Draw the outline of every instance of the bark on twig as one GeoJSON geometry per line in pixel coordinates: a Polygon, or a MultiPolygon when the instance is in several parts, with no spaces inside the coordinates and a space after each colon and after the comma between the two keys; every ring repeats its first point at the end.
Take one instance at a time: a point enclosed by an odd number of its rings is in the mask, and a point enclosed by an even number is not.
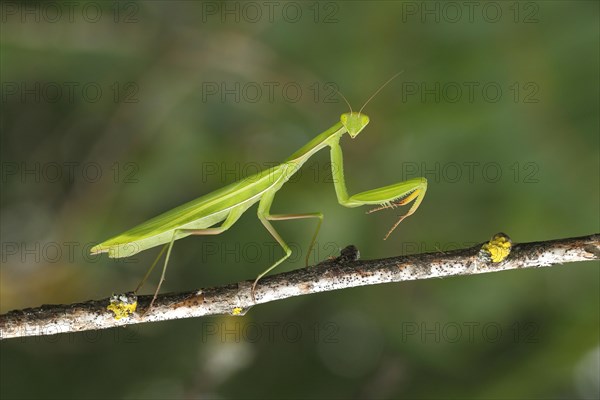
{"type": "Polygon", "coordinates": [[[252,280],[224,286],[179,293],[168,293],[159,296],[152,309],[144,314],[151,300],[151,296],[138,296],[137,311],[129,316],[116,320],[114,312],[108,310],[110,299],[95,300],[69,305],[44,305],[40,307],[12,311],[0,316],[0,339],[29,336],[34,336],[108,328],[148,322],[221,314],[242,315],[255,305],[302,295],[367,285],[502,271],[513,269],[543,267],[559,264],[600,259],[600,234],[581,237],[513,245],[507,258],[499,262],[493,262],[482,250],[482,245],[446,252],[427,253],[372,260],[358,260],[358,252],[354,246],[347,247],[338,258],[325,261],[315,266],[263,278],[257,288],[254,302],[251,295],[252,280]]]}

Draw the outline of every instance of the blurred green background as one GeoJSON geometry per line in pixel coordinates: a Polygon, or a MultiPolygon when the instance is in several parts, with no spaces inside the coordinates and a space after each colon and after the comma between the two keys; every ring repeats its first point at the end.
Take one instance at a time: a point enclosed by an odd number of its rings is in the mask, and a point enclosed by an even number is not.
{"type": "MultiPolygon", "coordinates": [[[[519,243],[599,232],[599,2],[569,1],[469,3],[366,1],[340,2],[103,2],[2,3],[1,50],[2,112],[2,225],[1,312],[49,303],[72,303],[133,290],[157,252],[153,249],[124,261],[86,255],[90,246],[173,207],[282,160],[335,122],[347,108],[332,88],[342,91],[356,109],[386,80],[399,70],[405,71],[365,108],[372,122],[356,140],[342,139],[349,192],[353,193],[424,175],[430,182],[423,206],[386,241],[381,240],[398,215],[397,210],[365,215],[364,210],[339,207],[330,180],[327,150],[320,153],[276,196],[273,213],[322,212],[326,215],[313,261],[335,255],[349,243],[359,247],[363,259],[450,249],[482,242],[501,230],[519,243]]],[[[254,308],[245,317],[218,317],[149,324],[122,329],[9,340],[1,343],[1,398],[501,398],[597,398],[599,389],[599,264],[590,262],[544,269],[366,287],[291,299],[254,308]]],[[[231,230],[215,238],[190,238],[177,242],[163,291],[179,291],[252,279],[282,254],[256,217],[254,207],[231,230]]],[[[278,271],[300,268],[315,221],[276,222],[276,227],[296,252],[278,271]]],[[[151,292],[159,277],[155,274],[145,292],[151,292]]]]}

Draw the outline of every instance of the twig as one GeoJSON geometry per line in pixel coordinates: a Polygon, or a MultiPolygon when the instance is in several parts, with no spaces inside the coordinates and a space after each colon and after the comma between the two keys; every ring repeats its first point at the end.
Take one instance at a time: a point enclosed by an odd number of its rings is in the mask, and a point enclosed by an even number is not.
{"type": "MultiPolygon", "coordinates": [[[[40,307],[12,311],[0,316],[0,339],[29,336],[34,336],[108,328],[150,322],[220,314],[243,315],[254,305],[302,295],[367,285],[492,272],[524,268],[546,267],[557,264],[600,259],[600,234],[581,237],[513,245],[508,256],[502,254],[499,261],[482,249],[482,245],[442,253],[438,252],[371,260],[358,260],[358,252],[354,246],[345,247],[340,256],[310,267],[267,277],[261,280],[256,291],[256,301],[251,300],[251,280],[219,287],[180,293],[170,293],[159,296],[152,309],[145,313],[152,296],[140,296],[137,300],[137,311],[130,315],[117,319],[116,313],[107,309],[111,299],[94,300],[70,305],[44,305],[40,307]]],[[[136,298],[130,294],[113,300],[112,310],[125,309],[128,301],[134,302],[136,298]]]]}

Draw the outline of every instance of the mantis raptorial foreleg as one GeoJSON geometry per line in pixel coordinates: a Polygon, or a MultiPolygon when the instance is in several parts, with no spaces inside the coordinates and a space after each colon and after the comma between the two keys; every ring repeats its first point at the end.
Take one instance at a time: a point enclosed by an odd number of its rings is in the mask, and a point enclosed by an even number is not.
{"type": "MultiPolygon", "coordinates": [[[[425,184],[425,188],[420,188],[421,184],[417,182],[414,183],[417,183],[417,188],[411,193],[407,196],[398,201],[379,207],[377,207],[366,212],[368,214],[385,209],[389,208],[393,208],[397,206],[402,206],[407,204],[414,200],[413,204],[406,214],[400,217],[394,225],[393,225],[384,238],[385,241],[388,237],[403,220],[413,214],[418,208],[425,194],[426,190],[426,182],[425,184]]],[[[423,178],[416,178],[419,179],[425,179],[423,178]]]]}
{"type": "Polygon", "coordinates": [[[354,207],[371,204],[380,204],[384,203],[384,205],[367,212],[368,213],[384,209],[407,204],[414,200],[413,204],[407,213],[401,216],[384,237],[384,241],[391,234],[401,221],[414,213],[421,203],[425,195],[427,187],[427,180],[424,178],[417,178],[384,187],[362,192],[348,197],[343,170],[343,154],[338,140],[330,142],[330,149],[333,181],[339,203],[347,207],[354,207]]]}

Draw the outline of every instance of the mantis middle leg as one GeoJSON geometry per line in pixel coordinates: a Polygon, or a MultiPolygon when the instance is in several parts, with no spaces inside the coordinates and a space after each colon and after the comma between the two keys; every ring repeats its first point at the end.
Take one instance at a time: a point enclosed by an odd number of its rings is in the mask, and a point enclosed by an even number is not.
{"type": "Polygon", "coordinates": [[[253,300],[257,282],[263,277],[284,261],[291,255],[292,251],[270,222],[273,220],[287,220],[311,218],[318,218],[319,221],[315,232],[310,243],[306,258],[306,263],[308,266],[308,260],[315,243],[323,218],[323,214],[319,212],[312,213],[292,214],[270,214],[270,210],[274,197],[275,192],[272,192],[265,195],[260,201],[257,214],[259,219],[272,236],[273,236],[283,249],[286,254],[258,276],[252,286],[252,294],[253,300]]]}

